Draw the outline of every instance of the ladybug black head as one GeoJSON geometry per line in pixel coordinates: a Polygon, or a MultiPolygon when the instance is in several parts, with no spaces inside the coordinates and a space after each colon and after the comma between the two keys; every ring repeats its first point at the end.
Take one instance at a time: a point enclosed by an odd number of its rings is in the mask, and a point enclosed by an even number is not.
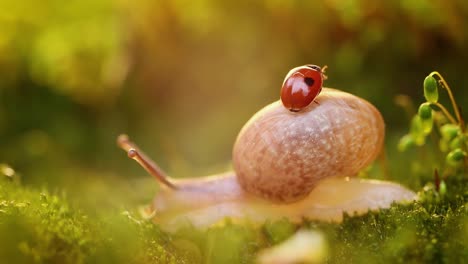
{"type": "Polygon", "coordinates": [[[310,65],[305,65],[308,67],[315,70],[320,72],[321,71],[321,67],[320,67],[316,65],[308,64],[310,65]]]}

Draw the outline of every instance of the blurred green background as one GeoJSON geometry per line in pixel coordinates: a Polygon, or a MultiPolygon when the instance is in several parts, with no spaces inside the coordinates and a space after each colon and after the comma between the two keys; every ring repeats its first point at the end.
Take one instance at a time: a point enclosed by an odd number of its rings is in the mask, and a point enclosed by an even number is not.
{"type": "Polygon", "coordinates": [[[422,101],[422,79],[433,70],[439,70],[446,78],[463,108],[468,102],[466,63],[468,59],[468,2],[461,0],[422,0],[376,1],[365,0],[289,1],[271,0],[267,1],[163,0],[154,1],[98,0],[45,1],[3,0],[0,4],[0,161],[11,165],[21,176],[22,184],[62,190],[93,208],[125,205],[129,201],[146,202],[150,200],[156,184],[145,184],[151,179],[114,144],[119,133],[127,133],[170,174],[176,177],[190,177],[219,172],[229,168],[232,145],[239,130],[252,114],[267,104],[277,99],[284,76],[293,67],[305,64],[328,65],[326,86],[350,92],[369,100],[381,110],[387,124],[389,163],[396,164],[412,153],[395,155],[395,139],[405,133],[409,124],[405,112],[394,103],[394,96],[407,93],[417,103],[422,101]]]}

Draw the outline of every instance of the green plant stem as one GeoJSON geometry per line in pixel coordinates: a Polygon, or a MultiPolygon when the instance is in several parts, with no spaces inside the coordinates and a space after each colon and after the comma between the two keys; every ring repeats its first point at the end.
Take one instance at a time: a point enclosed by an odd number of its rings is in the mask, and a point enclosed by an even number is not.
{"type": "Polygon", "coordinates": [[[454,122],[454,123],[459,125],[463,133],[464,131],[465,133],[465,128],[464,121],[461,116],[458,105],[457,104],[455,100],[451,90],[449,86],[441,74],[436,71],[434,71],[429,75],[435,75],[438,77],[440,82],[442,82],[443,85],[447,91],[447,92],[452,103],[453,108],[458,121],[459,122],[454,122]]]}
{"type": "MultiPolygon", "coordinates": [[[[457,118],[458,122],[455,119],[442,104],[438,103],[432,103],[437,106],[438,106],[447,117],[453,124],[457,124],[460,128],[462,133],[464,134],[466,133],[466,129],[464,121],[461,115],[460,110],[456,102],[450,87],[441,74],[436,71],[434,71],[430,73],[431,77],[433,75],[437,76],[440,79],[438,80],[447,91],[448,94],[452,104],[453,109],[457,118]]],[[[463,167],[465,171],[468,166],[468,159],[466,156],[463,161],[464,165],[463,167]]],[[[468,148],[467,149],[467,144],[463,144],[462,149],[466,151],[468,148]]]]}
{"type": "MultiPolygon", "coordinates": [[[[450,121],[456,124],[458,124],[462,133],[465,134],[465,122],[462,117],[460,113],[460,107],[459,109],[456,100],[455,102],[455,97],[453,97],[453,95],[452,90],[448,84],[439,72],[435,71],[434,71],[429,75],[435,75],[440,78],[439,79],[439,80],[445,88],[446,89],[449,96],[450,100],[452,103],[453,111],[455,112],[455,116],[457,117],[458,122],[456,122],[450,121]]],[[[442,109],[450,120],[454,120],[454,118],[453,117],[449,117],[450,113],[440,104],[439,108],[442,109]]],[[[463,168],[465,172],[468,167],[468,159],[466,156],[463,160],[463,168]]],[[[465,151],[468,149],[462,145],[462,149],[465,151]]],[[[440,103],[435,103],[438,104],[440,103]]]]}
{"type": "Polygon", "coordinates": [[[430,104],[437,106],[444,114],[449,120],[451,123],[455,124],[459,123],[457,121],[443,105],[437,102],[433,103],[430,104]]]}

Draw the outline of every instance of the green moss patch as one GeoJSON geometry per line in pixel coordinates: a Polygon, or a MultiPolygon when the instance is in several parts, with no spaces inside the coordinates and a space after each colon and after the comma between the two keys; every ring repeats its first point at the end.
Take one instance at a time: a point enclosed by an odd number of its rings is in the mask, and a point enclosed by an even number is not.
{"type": "Polygon", "coordinates": [[[420,200],[404,205],[395,204],[389,209],[373,212],[357,217],[345,216],[342,224],[325,223],[309,221],[301,226],[294,225],[285,219],[273,222],[268,222],[259,227],[234,224],[228,221],[223,225],[214,226],[206,230],[200,230],[190,227],[185,227],[172,234],[163,233],[159,227],[148,220],[142,219],[137,213],[125,211],[108,212],[94,215],[86,214],[70,204],[66,196],[31,189],[8,180],[0,180],[0,259],[13,263],[252,263],[258,250],[280,243],[292,235],[299,228],[317,229],[325,235],[329,250],[327,261],[331,263],[464,263],[468,262],[468,211],[467,202],[468,194],[466,177],[460,175],[447,178],[447,190],[443,195],[436,191],[432,184],[427,184],[419,194],[420,200]]]}
{"type": "Polygon", "coordinates": [[[168,236],[159,231],[157,227],[149,222],[136,219],[127,212],[104,216],[89,216],[83,213],[77,208],[71,207],[66,198],[62,195],[52,194],[46,191],[32,190],[2,179],[0,186],[0,259],[6,260],[10,263],[185,263],[184,258],[176,255],[175,249],[170,245],[168,236]]]}

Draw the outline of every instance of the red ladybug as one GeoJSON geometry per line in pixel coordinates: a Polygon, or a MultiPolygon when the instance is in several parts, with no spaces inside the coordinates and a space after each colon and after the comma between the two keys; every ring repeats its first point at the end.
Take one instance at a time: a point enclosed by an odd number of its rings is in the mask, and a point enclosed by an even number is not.
{"type": "Polygon", "coordinates": [[[321,92],[323,81],[326,77],[324,73],[326,66],[322,70],[319,66],[313,65],[306,65],[294,68],[286,75],[286,76],[281,89],[281,101],[286,108],[293,112],[297,112],[308,106],[316,97],[321,92]]]}

